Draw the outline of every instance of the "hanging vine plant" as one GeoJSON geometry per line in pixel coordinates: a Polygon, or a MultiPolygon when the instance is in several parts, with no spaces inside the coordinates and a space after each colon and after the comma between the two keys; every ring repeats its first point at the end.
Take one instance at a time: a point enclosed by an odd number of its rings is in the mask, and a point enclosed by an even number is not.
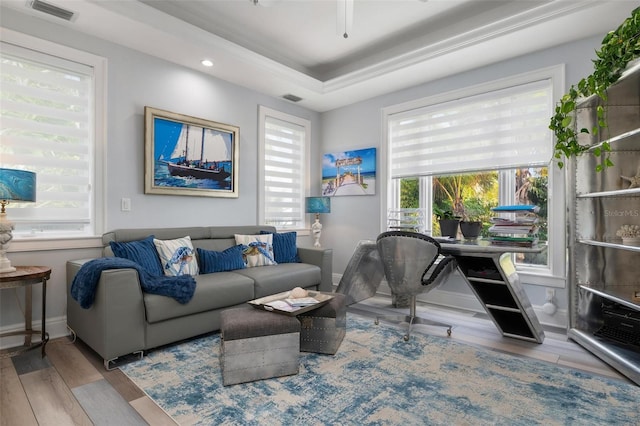
{"type": "MultiPolygon", "coordinates": [[[[603,40],[600,50],[596,51],[597,59],[593,61],[594,65],[594,73],[570,87],[569,92],[562,97],[556,106],[555,113],[551,119],[549,127],[554,133],[556,137],[555,151],[554,156],[560,169],[565,165],[563,159],[582,154],[589,150],[589,146],[580,144],[578,140],[578,133],[590,133],[595,135],[607,128],[606,107],[601,105],[596,108],[597,124],[591,129],[577,129],[573,122],[577,105],[579,99],[595,95],[601,99],[603,105],[607,99],[607,89],[618,80],[629,63],[640,56],[640,7],[632,11],[631,15],[614,31],[608,33],[603,40]]],[[[606,153],[604,162],[596,166],[596,171],[600,171],[613,165],[609,157],[610,145],[606,142],[592,150],[592,154],[598,157],[606,153]]]]}

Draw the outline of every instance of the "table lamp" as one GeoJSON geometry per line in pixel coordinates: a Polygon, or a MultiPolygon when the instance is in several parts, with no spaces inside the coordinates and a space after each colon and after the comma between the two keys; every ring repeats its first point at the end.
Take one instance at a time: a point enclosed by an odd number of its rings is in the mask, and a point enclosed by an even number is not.
{"type": "Polygon", "coordinates": [[[15,271],[6,255],[9,244],[13,237],[12,232],[14,225],[8,220],[5,208],[11,201],[18,202],[34,202],[36,199],[36,175],[34,172],[4,168],[0,168],[0,203],[1,207],[0,214],[0,273],[15,271]]]}
{"type": "Polygon", "coordinates": [[[320,213],[330,213],[331,210],[330,205],[330,197],[306,197],[306,213],[315,213],[315,221],[311,227],[314,239],[314,247],[321,247],[320,240],[322,225],[319,220],[320,213]]]}

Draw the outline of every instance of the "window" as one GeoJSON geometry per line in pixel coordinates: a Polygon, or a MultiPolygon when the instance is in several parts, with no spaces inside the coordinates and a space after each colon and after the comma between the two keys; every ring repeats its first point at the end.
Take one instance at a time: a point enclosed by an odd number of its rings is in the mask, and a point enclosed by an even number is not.
{"type": "Polygon", "coordinates": [[[541,220],[538,235],[542,241],[548,241],[549,249],[538,256],[516,256],[520,271],[559,277],[564,276],[564,183],[562,174],[557,167],[549,165],[553,150],[553,137],[548,125],[554,106],[553,101],[562,91],[564,69],[559,66],[434,97],[415,101],[385,109],[386,142],[387,197],[383,202],[384,211],[401,208],[422,208],[428,218],[426,231],[439,236],[439,228],[435,213],[447,208],[453,210],[456,215],[479,219],[484,223],[483,235],[488,236],[492,207],[501,204],[538,204],[541,208],[541,220]]]}
{"type": "Polygon", "coordinates": [[[97,160],[100,156],[101,133],[105,126],[102,120],[105,60],[98,57],[14,32],[3,30],[0,54],[0,110],[2,142],[0,146],[0,163],[2,167],[33,171],[37,174],[36,203],[11,203],[8,213],[15,226],[14,236],[18,239],[25,236],[37,236],[50,238],[94,235],[101,232],[102,210],[100,205],[101,169],[97,160]]]}
{"type": "Polygon", "coordinates": [[[260,106],[259,111],[259,132],[260,148],[259,153],[262,163],[259,180],[262,188],[259,192],[260,223],[275,226],[279,229],[301,229],[307,227],[305,208],[305,197],[308,193],[309,183],[308,173],[309,167],[310,124],[308,120],[293,116],[260,106]]]}

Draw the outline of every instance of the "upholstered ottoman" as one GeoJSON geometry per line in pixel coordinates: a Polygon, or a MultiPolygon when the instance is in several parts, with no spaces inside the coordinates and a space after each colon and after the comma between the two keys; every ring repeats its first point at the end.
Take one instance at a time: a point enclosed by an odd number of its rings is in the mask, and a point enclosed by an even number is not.
{"type": "Polygon", "coordinates": [[[300,337],[300,350],[304,352],[311,352],[328,354],[332,355],[336,353],[345,335],[346,329],[346,314],[345,295],[340,293],[332,293],[334,297],[330,302],[317,309],[298,315],[297,317],[301,324],[300,337]]]}
{"type": "Polygon", "coordinates": [[[221,313],[221,367],[224,386],[269,378],[297,374],[299,370],[300,330],[300,322],[294,317],[273,313],[251,308],[227,309],[221,313]]]}

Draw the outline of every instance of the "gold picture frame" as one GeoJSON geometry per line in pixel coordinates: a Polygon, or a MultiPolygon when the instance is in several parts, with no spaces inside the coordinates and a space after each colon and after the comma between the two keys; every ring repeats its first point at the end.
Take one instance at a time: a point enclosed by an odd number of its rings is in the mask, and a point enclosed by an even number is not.
{"type": "Polygon", "coordinates": [[[145,106],[145,194],[177,195],[211,197],[238,198],[239,135],[239,127],[145,106]]]}

